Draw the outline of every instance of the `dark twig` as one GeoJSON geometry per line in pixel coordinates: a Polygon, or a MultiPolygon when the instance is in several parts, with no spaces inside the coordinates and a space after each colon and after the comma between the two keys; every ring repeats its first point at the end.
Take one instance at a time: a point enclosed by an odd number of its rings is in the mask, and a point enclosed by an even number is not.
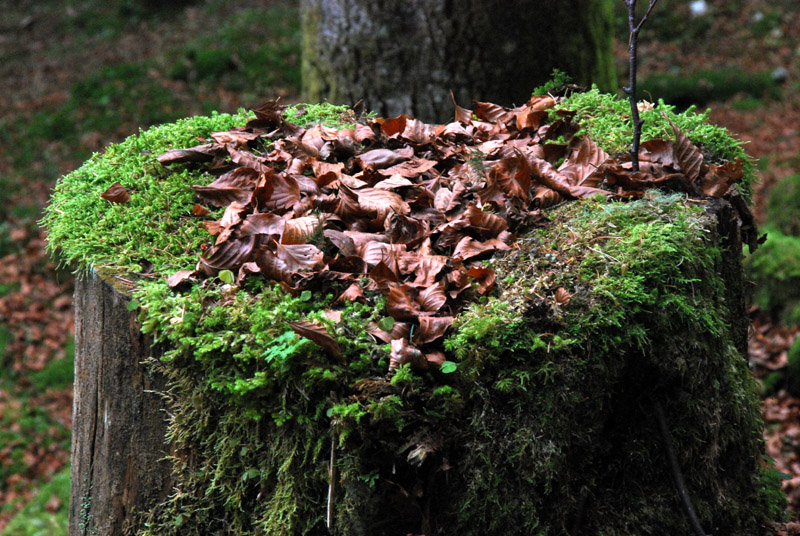
{"type": "Polygon", "coordinates": [[[656,412],[656,416],[671,468],[675,485],[681,498],[685,510],[694,531],[698,536],[708,536],[702,528],[687,491],[686,487],[674,449],[671,434],[668,427],[663,409],[658,400],[653,400],[653,404],[656,412]]]}
{"type": "Polygon", "coordinates": [[[630,152],[632,160],[633,171],[639,171],[639,160],[638,156],[641,133],[642,126],[644,122],[640,119],[636,99],[636,86],[637,52],[638,34],[658,0],[650,0],[648,9],[640,21],[636,24],[636,0],[625,0],[625,3],[628,8],[628,15],[630,35],[629,42],[629,86],[623,88],[629,98],[634,131],[633,143],[630,152]]]}

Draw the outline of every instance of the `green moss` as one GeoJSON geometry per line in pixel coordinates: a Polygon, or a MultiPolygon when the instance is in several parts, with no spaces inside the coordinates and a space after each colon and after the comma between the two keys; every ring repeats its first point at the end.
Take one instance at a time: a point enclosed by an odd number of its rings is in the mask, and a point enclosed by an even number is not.
{"type": "Polygon", "coordinates": [[[198,220],[190,217],[195,195],[187,185],[207,184],[213,180],[210,176],[184,171],[168,172],[157,162],[156,157],[169,149],[190,147],[197,144],[197,138],[205,138],[212,132],[243,124],[249,116],[245,111],[235,116],[224,114],[186,119],[148,129],[108,147],[104,153],[95,155],[80,168],[58,182],[42,222],[48,233],[48,242],[51,252],[58,246],[62,262],[86,269],[97,266],[107,273],[134,274],[141,272],[146,261],[152,263],[156,274],[164,274],[194,266],[200,245],[207,239],[207,233],[200,228],[198,220]],[[125,205],[113,204],[101,198],[101,193],[118,181],[131,191],[131,202],[125,205]]]}
{"type": "Polygon", "coordinates": [[[704,526],[719,527],[726,534],[756,534],[763,522],[783,507],[773,485],[761,485],[758,399],[744,359],[729,343],[730,315],[716,272],[721,259],[709,221],[700,207],[686,205],[677,197],[653,196],[634,203],[575,202],[553,213],[551,226],[526,240],[519,257],[495,262],[499,281],[512,276],[497,298],[484,305],[474,304],[461,316],[457,332],[448,341],[449,349],[461,359],[458,375],[470,383],[467,417],[470,428],[459,465],[464,493],[457,498],[459,526],[464,534],[501,533],[503,526],[520,526],[522,533],[558,534],[563,526],[569,527],[584,501],[590,501],[583,527],[585,533],[621,534],[651,533],[642,528],[658,526],[668,534],[690,533],[687,521],[673,514],[681,508],[672,486],[663,486],[671,478],[653,414],[653,398],[665,404],[688,485],[704,526]],[[552,295],[559,286],[573,294],[567,306],[555,305],[552,295]],[[768,506],[759,515],[731,498],[735,496],[768,506]],[[632,495],[611,491],[636,487],[632,495]]]}
{"type": "MultiPolygon", "coordinates": [[[[659,100],[654,109],[641,112],[640,117],[644,121],[641,140],[645,141],[653,139],[675,139],[669,122],[661,115],[664,114],[695,144],[703,151],[707,162],[734,161],[740,158],[743,162],[744,177],[738,185],[742,194],[749,200],[752,196],[752,185],[755,179],[754,166],[750,158],[743,149],[744,143],[734,137],[724,128],[708,123],[709,110],[701,114],[696,113],[692,107],[682,113],[676,113],[674,107],[659,100]]],[[[586,134],[608,153],[616,155],[621,155],[630,149],[633,128],[631,122],[629,101],[610,94],[602,93],[594,86],[589,92],[572,94],[563,101],[552,114],[557,118],[559,110],[575,111],[575,120],[586,134]]]]}
{"type": "Polygon", "coordinates": [[[774,186],[770,192],[767,202],[767,223],[781,231],[784,235],[800,237],[800,174],[793,174],[783,179],[774,186]]]}
{"type": "Polygon", "coordinates": [[[776,229],[768,227],[766,230],[767,240],[757,251],[745,259],[745,266],[748,278],[755,283],[753,301],[762,309],[770,313],[776,320],[781,319],[788,323],[800,323],[800,237],[788,236],[776,229]]]}

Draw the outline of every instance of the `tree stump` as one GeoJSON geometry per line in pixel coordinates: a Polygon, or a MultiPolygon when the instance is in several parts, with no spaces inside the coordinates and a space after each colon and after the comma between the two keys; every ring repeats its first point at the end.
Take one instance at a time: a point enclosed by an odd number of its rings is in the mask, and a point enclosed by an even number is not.
{"type": "Polygon", "coordinates": [[[151,375],[142,362],[154,354],[152,339],[143,335],[133,313],[126,309],[127,299],[118,293],[109,283],[93,271],[77,277],[75,291],[76,330],[70,517],[69,536],[122,534],[135,512],[145,510],[165,498],[172,485],[170,465],[163,459],[169,448],[165,441],[166,423],[165,405],[160,394],[165,390],[165,378],[151,375]]]}
{"type": "MultiPolygon", "coordinates": [[[[246,116],[218,116],[152,128],[98,155],[59,184],[46,223],[69,261],[137,279],[136,303],[114,290],[113,278],[89,274],[76,284],[76,376],[70,534],[153,536],[209,534],[295,536],[501,535],[512,529],[521,534],[689,534],[694,523],[715,535],[767,536],[783,502],[775,475],[764,462],[758,401],[746,361],[747,320],[741,255],[742,243],[755,240],[747,207],[734,187],[722,198],[643,189],[624,201],[611,201],[596,193],[543,210],[513,213],[519,233],[500,255],[472,256],[468,274],[456,245],[445,243],[432,279],[446,302],[466,292],[465,304],[450,302],[448,315],[413,317],[417,297],[407,284],[387,287],[390,298],[366,285],[390,277],[364,260],[354,272],[323,271],[313,287],[290,289],[286,280],[237,277],[229,269],[189,270],[210,235],[190,185],[208,184],[214,177],[205,170],[161,167],[157,155],[222,162],[195,145],[199,136],[246,137],[246,116]],[[348,301],[337,277],[364,284],[348,301]],[[694,504],[695,515],[681,513],[682,504],[694,504]],[[107,194],[128,187],[125,200],[107,194]]],[[[298,251],[326,250],[331,263],[356,246],[340,239],[343,230],[323,234],[320,224],[307,234],[298,251]]],[[[499,235],[498,217],[466,199],[453,226],[471,225],[499,235]]],[[[457,172],[484,173],[469,188],[487,185],[482,164],[462,157],[457,172]]],[[[272,103],[258,110],[271,130],[271,120],[293,132],[272,103]]],[[[427,271],[420,262],[397,269],[408,279],[427,271]]],[[[254,212],[253,220],[269,226],[275,215],[254,212]]],[[[309,106],[304,117],[319,117],[320,109],[309,106]]],[[[239,170],[237,181],[258,174],[239,170]]],[[[215,262],[213,249],[199,264],[215,262]]],[[[287,188],[274,173],[275,189],[287,188]]],[[[605,125],[622,115],[609,112],[605,125]]],[[[320,175],[330,168],[315,161],[320,175]]],[[[245,232],[241,244],[255,245],[245,232]]]]}

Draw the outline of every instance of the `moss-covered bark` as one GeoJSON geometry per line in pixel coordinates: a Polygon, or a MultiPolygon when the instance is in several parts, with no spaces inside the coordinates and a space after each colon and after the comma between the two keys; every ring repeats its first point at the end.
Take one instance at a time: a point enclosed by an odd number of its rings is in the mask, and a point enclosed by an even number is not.
{"type": "Polygon", "coordinates": [[[554,68],[567,72],[578,82],[587,85],[594,83],[607,92],[614,90],[616,82],[612,43],[612,4],[610,0],[550,1],[532,3],[523,1],[472,0],[456,2],[339,0],[335,1],[306,0],[302,3],[303,19],[303,93],[308,100],[352,104],[363,98],[368,107],[388,117],[408,113],[425,120],[445,121],[452,116],[451,89],[462,104],[474,99],[509,104],[526,102],[532,89],[546,81],[554,68]]]}

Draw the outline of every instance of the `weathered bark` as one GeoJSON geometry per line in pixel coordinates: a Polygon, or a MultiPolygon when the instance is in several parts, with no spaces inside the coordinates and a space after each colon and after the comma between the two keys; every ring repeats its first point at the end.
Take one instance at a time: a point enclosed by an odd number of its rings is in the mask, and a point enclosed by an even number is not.
{"type": "Polygon", "coordinates": [[[157,392],[164,390],[164,379],[150,376],[141,362],[151,354],[151,342],[143,336],[133,314],[126,309],[127,301],[94,272],[77,279],[75,293],[76,325],[71,490],[69,536],[123,534],[135,511],[142,511],[163,500],[171,487],[170,464],[163,460],[165,452],[166,416],[162,399],[157,392]]]}
{"type": "Polygon", "coordinates": [[[565,71],[581,84],[595,83],[603,90],[614,90],[616,82],[613,61],[611,0],[544,0],[540,2],[487,0],[440,1],[415,0],[303,0],[303,93],[309,103],[327,99],[334,103],[352,104],[363,98],[368,108],[386,116],[408,113],[427,121],[446,121],[452,117],[451,89],[460,103],[466,104],[475,99],[509,105],[525,103],[533,88],[547,81],[554,67],[565,71]]]}

